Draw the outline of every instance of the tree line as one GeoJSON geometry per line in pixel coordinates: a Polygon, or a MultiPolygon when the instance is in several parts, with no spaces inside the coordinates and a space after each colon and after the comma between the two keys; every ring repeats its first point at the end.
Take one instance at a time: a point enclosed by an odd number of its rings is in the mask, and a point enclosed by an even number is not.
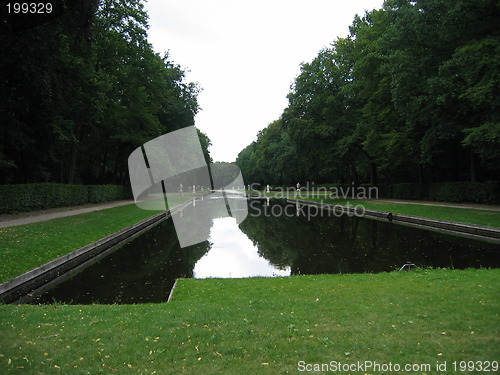
{"type": "Polygon", "coordinates": [[[247,181],[274,184],[290,184],[299,181],[313,181],[317,183],[424,183],[448,181],[483,181],[500,179],[500,116],[498,96],[499,87],[500,48],[499,37],[500,7],[497,0],[387,0],[381,9],[368,12],[362,17],[356,16],[350,28],[350,35],[336,40],[327,48],[322,49],[311,62],[303,63],[288,95],[288,105],[280,117],[258,133],[257,140],[241,151],[236,161],[247,181]]]}
{"type": "MultiPolygon", "coordinates": [[[[197,95],[200,89],[197,84],[186,82],[185,71],[166,55],[156,53],[147,39],[148,17],[141,0],[53,0],[51,14],[20,14],[8,13],[5,7],[1,10],[0,42],[0,183],[20,183],[51,182],[89,184],[128,184],[127,158],[130,153],[145,142],[168,132],[194,124],[194,117],[198,110],[197,95]]],[[[210,141],[205,134],[198,132],[207,160],[210,141]]]]}

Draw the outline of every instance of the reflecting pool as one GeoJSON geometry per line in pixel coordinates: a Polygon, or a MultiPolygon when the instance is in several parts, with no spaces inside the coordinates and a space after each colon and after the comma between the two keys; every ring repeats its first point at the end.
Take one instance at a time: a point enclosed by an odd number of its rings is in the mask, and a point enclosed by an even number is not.
{"type": "Polygon", "coordinates": [[[285,276],[301,274],[379,272],[396,270],[409,261],[420,267],[476,268],[485,267],[496,268],[500,266],[500,245],[479,240],[381,221],[353,216],[336,217],[326,212],[313,215],[304,207],[298,207],[283,200],[254,200],[249,201],[248,217],[238,225],[236,219],[229,217],[213,218],[208,240],[192,246],[181,248],[171,219],[166,219],[130,242],[81,272],[61,283],[35,300],[38,303],[50,303],[54,301],[77,304],[100,303],[138,303],[166,301],[175,279],[184,278],[275,276],[285,276]]]}

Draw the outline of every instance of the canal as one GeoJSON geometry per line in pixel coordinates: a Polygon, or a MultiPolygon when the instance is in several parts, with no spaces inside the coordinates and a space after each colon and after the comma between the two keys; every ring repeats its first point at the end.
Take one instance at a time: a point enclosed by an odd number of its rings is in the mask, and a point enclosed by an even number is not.
{"type": "Polygon", "coordinates": [[[207,278],[211,277],[232,278],[261,276],[270,277],[283,277],[302,274],[371,273],[399,270],[405,263],[413,263],[420,267],[442,267],[459,269],[487,267],[496,268],[500,265],[500,246],[489,242],[376,220],[346,215],[339,217],[325,211],[311,215],[305,206],[298,210],[294,204],[281,200],[252,199],[248,203],[248,216],[239,225],[233,217],[220,217],[212,219],[208,240],[188,247],[180,248],[172,218],[165,219],[140,236],[96,263],[61,283],[35,299],[33,303],[53,303],[86,304],[95,303],[116,304],[163,302],[167,300],[176,278],[207,278]]]}

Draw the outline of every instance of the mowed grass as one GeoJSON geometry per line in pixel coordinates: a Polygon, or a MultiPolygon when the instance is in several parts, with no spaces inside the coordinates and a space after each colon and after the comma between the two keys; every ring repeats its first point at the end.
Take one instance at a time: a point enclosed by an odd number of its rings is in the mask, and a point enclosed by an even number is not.
{"type": "Polygon", "coordinates": [[[451,207],[417,204],[392,203],[375,200],[355,199],[336,199],[304,195],[298,199],[302,199],[339,205],[348,205],[352,206],[361,205],[366,209],[410,215],[466,223],[496,227],[500,227],[500,211],[451,207]]]}
{"type": "Polygon", "coordinates": [[[41,222],[19,226],[0,228],[0,282],[5,282],[25,272],[77,249],[143,220],[158,213],[160,211],[143,210],[132,204],[103,210],[41,222]]]}
{"type": "MultiPolygon", "coordinates": [[[[0,373],[64,373],[95,374],[102,373],[161,374],[296,374],[299,360],[309,364],[337,361],[346,364],[368,361],[398,364],[431,364],[433,371],[405,372],[400,373],[435,373],[435,362],[447,361],[449,370],[452,361],[499,361],[500,351],[499,319],[500,307],[500,270],[425,270],[371,274],[297,276],[278,278],[179,280],[172,302],[165,304],[123,305],[52,306],[0,305],[0,373]]],[[[368,369],[360,373],[375,374],[381,372],[368,369]]]]}

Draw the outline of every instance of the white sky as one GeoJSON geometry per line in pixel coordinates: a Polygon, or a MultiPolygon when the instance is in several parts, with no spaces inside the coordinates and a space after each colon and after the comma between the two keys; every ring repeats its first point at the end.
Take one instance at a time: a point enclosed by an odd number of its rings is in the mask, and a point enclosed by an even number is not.
{"type": "Polygon", "coordinates": [[[247,236],[239,228],[235,218],[231,217],[214,219],[212,228],[211,228],[209,241],[212,245],[208,253],[203,256],[195,265],[193,272],[195,278],[206,278],[210,277],[225,278],[238,278],[260,276],[268,277],[273,276],[291,276],[290,266],[283,270],[281,270],[274,266],[267,260],[258,254],[258,249],[247,236]]]}
{"type": "Polygon", "coordinates": [[[310,62],[322,48],[326,47],[338,37],[346,37],[355,14],[363,15],[365,10],[380,9],[384,0],[311,0],[307,1],[285,0],[148,0],[145,6],[150,18],[149,40],[156,51],[161,53],[169,51],[171,60],[189,72],[187,76],[188,81],[199,83],[203,90],[197,99],[202,109],[196,117],[196,126],[208,135],[212,142],[211,154],[214,161],[234,161],[241,150],[256,139],[257,132],[279,117],[288,103],[286,98],[295,77],[300,73],[300,62],[310,62]]]}

